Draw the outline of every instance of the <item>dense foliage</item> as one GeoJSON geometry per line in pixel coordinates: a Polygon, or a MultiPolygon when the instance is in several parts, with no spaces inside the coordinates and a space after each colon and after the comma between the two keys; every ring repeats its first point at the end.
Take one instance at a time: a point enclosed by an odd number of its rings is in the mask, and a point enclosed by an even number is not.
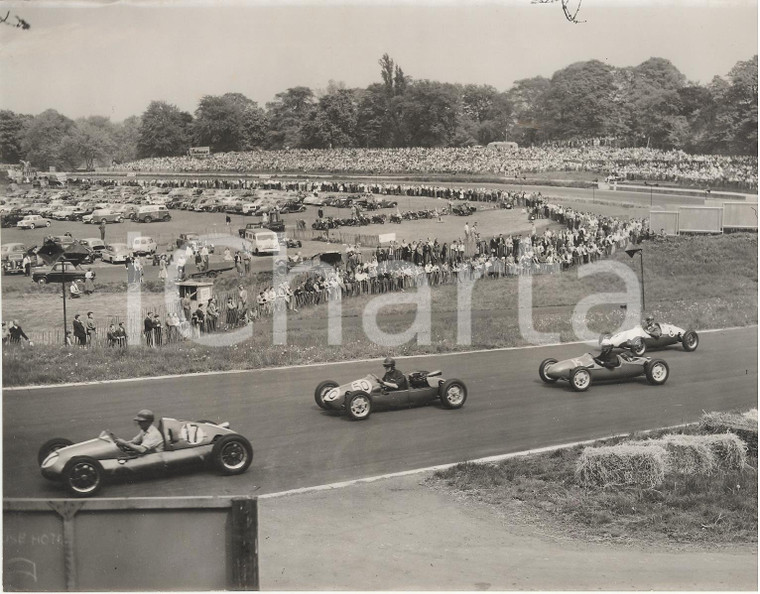
{"type": "Polygon", "coordinates": [[[143,114],[118,124],[97,116],[74,121],[51,109],[35,116],[0,110],[0,162],[15,163],[24,158],[40,169],[55,166],[68,169],[123,162],[137,158],[184,155],[190,146],[209,146],[213,152],[259,149],[381,147],[464,147],[508,139],[524,145],[547,144],[573,145],[593,142],[618,146],[684,150],[691,153],[749,155],[757,154],[758,56],[737,63],[725,78],[717,76],[707,85],[692,84],[668,59],[652,58],[637,66],[617,68],[596,60],[571,64],[548,79],[543,77],[519,80],[506,92],[487,85],[466,85],[412,79],[386,54],[379,61],[381,81],[362,89],[350,89],[333,81],[321,92],[301,86],[284,90],[263,108],[240,93],[203,97],[193,115],[163,101],[152,101],[143,114]]]}

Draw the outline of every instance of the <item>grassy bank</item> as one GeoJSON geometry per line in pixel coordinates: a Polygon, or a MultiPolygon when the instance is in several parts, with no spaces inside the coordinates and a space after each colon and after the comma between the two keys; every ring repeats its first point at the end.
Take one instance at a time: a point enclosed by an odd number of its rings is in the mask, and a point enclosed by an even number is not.
{"type": "MultiPolygon", "coordinates": [[[[251,368],[385,356],[389,351],[398,356],[529,344],[522,335],[517,311],[528,304],[518,302],[518,281],[514,278],[478,281],[473,289],[470,316],[472,333],[470,343],[461,344],[456,322],[464,316],[458,312],[456,285],[432,289],[430,344],[418,344],[415,340],[391,349],[369,341],[363,327],[362,314],[375,295],[345,300],[342,304],[342,345],[327,345],[327,306],[307,308],[288,316],[287,345],[273,345],[271,320],[263,320],[249,327],[250,337],[233,347],[212,347],[186,342],[157,350],[131,346],[126,352],[97,348],[85,350],[48,346],[6,348],[3,355],[3,385],[8,386],[109,379],[179,373],[251,368]]],[[[647,310],[659,319],[697,330],[757,324],[757,234],[735,234],[717,237],[683,237],[642,244],[644,248],[647,310]]],[[[608,274],[597,274],[580,279],[574,270],[565,273],[532,278],[532,323],[537,332],[554,333],[563,341],[578,340],[573,327],[572,312],[579,301],[594,294],[624,291],[623,280],[608,274]]],[[[416,305],[399,302],[381,309],[377,324],[385,332],[403,333],[415,321],[416,305]]],[[[616,329],[623,321],[624,311],[616,303],[590,308],[586,322],[592,335],[616,329]]],[[[622,251],[609,259],[638,274],[639,258],[631,259],[622,251]]],[[[396,298],[414,298],[410,291],[396,298]]]]}
{"type": "MultiPolygon", "coordinates": [[[[757,475],[757,456],[748,457],[744,470],[718,471],[708,475],[677,473],[667,474],[663,483],[653,490],[635,487],[607,489],[582,487],[574,474],[583,446],[543,454],[514,458],[495,464],[466,463],[437,473],[428,481],[431,487],[444,489],[491,506],[510,522],[529,525],[538,532],[569,535],[573,537],[592,541],[712,545],[756,543],[758,522],[757,475]]],[[[696,434],[700,432],[698,426],[691,426],[677,433],[696,434]]],[[[615,445],[628,439],[599,441],[596,445],[615,445]]],[[[645,437],[656,437],[660,432],[650,432],[645,437]]],[[[632,435],[632,439],[642,439],[645,435],[632,435]]]]}

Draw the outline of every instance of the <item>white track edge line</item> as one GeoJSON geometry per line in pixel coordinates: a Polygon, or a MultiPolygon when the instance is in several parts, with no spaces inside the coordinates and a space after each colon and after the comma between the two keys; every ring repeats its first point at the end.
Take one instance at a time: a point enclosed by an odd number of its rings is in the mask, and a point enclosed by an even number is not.
{"type": "MultiPolygon", "coordinates": [[[[89,386],[144,381],[151,381],[171,379],[264,372],[345,364],[362,363],[376,361],[380,357],[371,358],[320,362],[254,369],[246,369],[213,371],[155,376],[147,376],[109,380],[99,380],[95,381],[6,387],[1,388],[3,392],[89,386]]],[[[425,353],[417,355],[407,355],[395,357],[399,360],[418,358],[438,357],[530,349],[545,348],[581,344],[589,344],[594,341],[573,341],[567,342],[509,347],[502,347],[441,353],[425,353]]],[[[740,330],[759,327],[757,325],[750,325],[704,330],[699,331],[700,334],[740,330]]]]}
{"type": "MultiPolygon", "coordinates": [[[[600,441],[624,437],[631,435],[630,431],[609,436],[532,449],[523,451],[497,455],[422,468],[351,480],[316,486],[299,488],[276,493],[259,495],[257,499],[268,499],[345,488],[351,486],[383,480],[449,469],[463,463],[483,464],[494,463],[513,458],[555,451],[594,443],[600,441]]],[[[640,431],[639,433],[649,433],[653,431],[677,429],[696,424],[697,423],[685,423],[681,424],[640,431]]]]}

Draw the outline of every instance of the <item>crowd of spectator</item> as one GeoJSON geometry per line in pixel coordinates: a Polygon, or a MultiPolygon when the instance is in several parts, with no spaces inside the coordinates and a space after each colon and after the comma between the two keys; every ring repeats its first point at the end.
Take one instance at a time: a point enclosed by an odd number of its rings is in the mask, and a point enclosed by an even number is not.
{"type": "Polygon", "coordinates": [[[338,265],[302,260],[299,252],[290,262],[290,281],[275,277],[272,283],[255,288],[240,284],[237,290],[227,294],[217,294],[206,302],[197,303],[186,294],[175,309],[166,314],[163,326],[158,314],[151,313],[146,316],[144,330],[146,345],[157,346],[212,332],[229,330],[255,323],[280,311],[292,311],[330,301],[363,295],[403,291],[424,285],[434,286],[481,279],[497,279],[522,275],[553,274],[607,257],[630,242],[637,243],[650,236],[646,220],[623,219],[586,212],[551,203],[539,193],[515,193],[509,197],[533,220],[547,219],[556,223],[538,232],[534,223],[530,233],[482,237],[474,223],[472,229],[465,223],[464,237],[448,242],[439,242],[437,238],[392,242],[369,251],[357,246],[347,245],[338,265]]]}
{"type": "Polygon", "coordinates": [[[284,172],[313,173],[422,174],[491,174],[516,178],[529,174],[573,172],[586,172],[605,178],[612,176],[633,180],[707,186],[727,186],[757,189],[757,158],[748,156],[694,155],[678,150],[667,151],[647,148],[621,148],[605,145],[565,147],[548,146],[519,148],[507,152],[481,147],[455,148],[331,149],[263,151],[217,153],[205,158],[185,156],[144,159],[116,166],[115,171],[130,171],[176,173],[208,172],[213,173],[284,172]]]}

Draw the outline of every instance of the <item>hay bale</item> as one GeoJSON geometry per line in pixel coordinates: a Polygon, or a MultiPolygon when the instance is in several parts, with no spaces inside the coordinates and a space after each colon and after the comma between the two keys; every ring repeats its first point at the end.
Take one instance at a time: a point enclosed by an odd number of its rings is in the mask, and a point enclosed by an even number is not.
{"type": "Polygon", "coordinates": [[[729,432],[733,433],[740,437],[746,444],[749,452],[756,457],[758,452],[758,424],[757,409],[753,409],[744,413],[732,413],[718,412],[704,413],[700,421],[701,426],[706,432],[718,434],[729,432]]]}
{"type": "Polygon", "coordinates": [[[646,446],[622,444],[617,446],[588,447],[583,450],[576,465],[575,479],[582,485],[607,487],[618,486],[636,486],[644,488],[650,488],[654,487],[662,482],[667,464],[667,454],[664,448],[657,446],[646,446]]]}
{"type": "Polygon", "coordinates": [[[712,451],[714,455],[719,468],[723,470],[742,470],[746,464],[748,447],[746,443],[737,435],[733,433],[724,433],[722,434],[717,434],[701,436],[712,451]]]}
{"type": "Polygon", "coordinates": [[[652,442],[665,448],[668,454],[668,471],[689,474],[695,474],[708,475],[716,469],[718,462],[711,446],[704,438],[704,436],[670,434],[652,442]]]}

